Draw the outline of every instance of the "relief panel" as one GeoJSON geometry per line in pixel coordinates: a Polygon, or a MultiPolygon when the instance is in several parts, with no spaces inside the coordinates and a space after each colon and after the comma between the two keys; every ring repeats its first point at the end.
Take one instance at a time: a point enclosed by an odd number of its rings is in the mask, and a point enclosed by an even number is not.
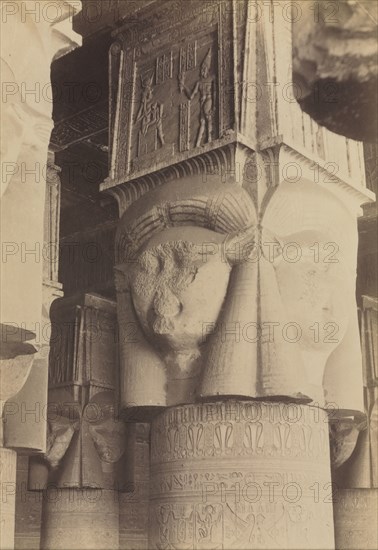
{"type": "Polygon", "coordinates": [[[163,25],[155,24],[156,36],[141,46],[142,38],[138,31],[138,41],[128,40],[130,30],[120,30],[110,51],[111,79],[111,101],[110,126],[114,133],[110,144],[111,166],[110,181],[126,180],[140,176],[154,166],[169,166],[182,153],[201,148],[222,137],[225,132],[232,128],[231,106],[228,96],[224,98],[224,83],[232,78],[233,72],[229,49],[224,44],[232,41],[231,15],[223,3],[216,3],[206,26],[200,24],[203,11],[197,9],[199,15],[188,18],[185,8],[168,32],[163,25]]]}

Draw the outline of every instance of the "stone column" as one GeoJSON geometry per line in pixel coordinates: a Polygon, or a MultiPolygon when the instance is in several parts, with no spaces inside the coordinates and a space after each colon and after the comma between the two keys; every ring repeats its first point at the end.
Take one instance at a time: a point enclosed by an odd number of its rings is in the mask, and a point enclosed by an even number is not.
{"type": "Polygon", "coordinates": [[[227,400],[219,402],[174,407],[161,414],[152,422],[150,521],[149,547],[203,548],[268,549],[276,547],[295,549],[331,549],[334,543],[327,418],[325,413],[309,406],[277,403],[227,400]]]}
{"type": "Polygon", "coordinates": [[[125,474],[126,428],[118,413],[118,400],[117,327],[114,302],[95,295],[86,294],[56,301],[52,310],[52,329],[49,374],[49,392],[47,448],[44,457],[35,457],[30,461],[29,486],[31,490],[44,491],[42,515],[41,548],[77,548],[78,544],[86,548],[118,548],[119,543],[118,522],[119,513],[118,492],[124,490],[125,474]],[[71,520],[75,512],[75,522],[71,520]]]}
{"type": "Polygon", "coordinates": [[[125,550],[143,550],[148,548],[149,506],[149,501],[150,479],[149,473],[150,463],[149,442],[150,428],[149,424],[139,423],[136,418],[134,423],[128,423],[127,428],[127,468],[129,480],[125,489],[127,490],[118,493],[119,505],[119,547],[125,550]]]}
{"type": "Polygon", "coordinates": [[[15,513],[16,477],[16,466],[17,456],[16,452],[10,449],[7,449],[1,446],[0,451],[0,478],[2,494],[1,513],[1,527],[0,542],[1,548],[8,549],[12,549],[14,545],[15,513]]]}
{"type": "Polygon", "coordinates": [[[35,334],[34,343],[37,350],[34,354],[23,355],[1,360],[1,390],[4,408],[1,421],[2,441],[6,449],[1,449],[8,467],[4,468],[2,481],[4,509],[7,509],[5,522],[6,528],[2,530],[4,537],[9,537],[2,547],[11,549],[10,536],[14,536],[14,520],[10,513],[11,508],[14,514],[16,493],[23,490],[22,484],[16,483],[16,477],[9,477],[12,470],[16,474],[16,450],[20,449],[24,453],[44,452],[46,448],[46,425],[45,418],[47,401],[48,362],[50,346],[50,308],[53,301],[62,295],[61,286],[57,279],[58,267],[57,254],[51,255],[51,242],[57,252],[59,235],[57,221],[59,217],[59,182],[55,177],[52,185],[51,180],[51,166],[49,166],[45,207],[45,220],[43,249],[36,258],[37,262],[43,263],[42,303],[39,307],[41,314],[41,322],[35,324],[35,334]],[[53,200],[50,191],[54,185],[53,200]]]}
{"type": "MultiPolygon", "coordinates": [[[[60,199],[60,168],[54,164],[54,154],[49,150],[46,179],[46,190],[44,220],[44,244],[41,260],[43,264],[43,298],[41,324],[37,333],[38,352],[34,356],[34,360],[28,378],[23,387],[6,405],[5,415],[5,435],[7,444],[13,448],[28,449],[30,454],[37,452],[46,452],[47,422],[48,367],[49,361],[51,328],[50,315],[50,310],[53,300],[62,296],[62,286],[58,281],[59,231],[60,199]]],[[[28,456],[24,456],[22,460],[23,466],[20,471],[20,460],[18,460],[17,475],[16,514],[16,522],[15,543],[16,547],[25,544],[25,537],[30,537],[29,542],[35,537],[36,523],[41,500],[37,494],[31,495],[26,490],[27,486],[28,456]],[[30,514],[30,502],[30,498],[33,502],[33,512],[30,514]],[[23,521],[26,515],[28,521],[23,521]]]]}
{"type": "Polygon", "coordinates": [[[44,501],[42,517],[41,548],[48,550],[53,548],[59,550],[73,549],[77,548],[101,550],[105,548],[114,549],[119,548],[119,522],[118,499],[117,494],[112,490],[99,489],[58,488],[54,487],[47,490],[44,496],[44,501]]]}
{"type": "MultiPolygon", "coordinates": [[[[355,433],[353,444],[350,451],[341,463],[333,466],[333,480],[337,490],[334,503],[335,535],[336,549],[351,549],[359,547],[373,550],[378,544],[378,536],[375,519],[378,512],[378,454],[377,450],[378,416],[378,395],[377,348],[376,335],[378,323],[378,298],[369,296],[363,296],[361,316],[361,334],[363,358],[365,408],[366,418],[361,422],[360,433],[355,433]]],[[[353,435],[344,428],[341,432],[340,438],[345,448],[345,442],[353,435]]]]}
{"type": "Polygon", "coordinates": [[[109,175],[101,189],[117,198],[121,216],[116,237],[115,268],[120,344],[121,405],[151,422],[150,546],[162,548],[272,548],[332,548],[334,544],[327,410],[332,424],[339,420],[357,425],[363,413],[362,374],[355,295],[357,237],[356,220],[361,204],[373,198],[365,187],[361,145],[330,133],[303,114],[295,98],[292,82],[292,30],[282,3],[224,2],[172,4],[169,10],[157,3],[139,11],[137,27],[130,20],[116,30],[110,53],[110,118],[109,175]],[[294,423],[284,407],[295,410],[299,420],[294,423]],[[268,494],[277,486],[276,497],[268,494]]]}
{"type": "Polygon", "coordinates": [[[50,150],[48,156],[46,183],[46,190],[44,214],[44,235],[43,248],[36,260],[42,264],[43,272],[41,315],[41,323],[36,325],[36,336],[35,341],[38,351],[33,356],[33,362],[27,379],[22,388],[6,405],[4,416],[4,434],[6,445],[13,448],[29,449],[43,453],[46,449],[46,418],[48,379],[48,368],[50,348],[51,323],[50,318],[50,309],[53,301],[62,296],[62,285],[58,282],[60,191],[59,167],[54,164],[54,155],[50,150]]]}
{"type": "Polygon", "coordinates": [[[1,5],[4,40],[9,51],[3,51],[1,60],[3,84],[2,162],[2,198],[3,228],[2,237],[5,248],[2,266],[3,287],[7,287],[7,294],[3,297],[1,309],[3,341],[14,355],[32,353],[36,348],[36,331],[41,322],[42,286],[44,239],[44,216],[48,147],[53,124],[50,70],[52,60],[78,45],[73,42],[74,33],[69,37],[69,18],[73,13],[67,1],[56,2],[54,14],[41,13],[44,5],[39,2],[6,2],[1,5]],[[12,289],[17,284],[17,292],[12,289]],[[28,47],[20,47],[27,43],[28,47]]]}
{"type": "MultiPolygon", "coordinates": [[[[25,419],[22,425],[15,418],[25,413],[27,404],[32,404],[33,414],[42,401],[26,391],[26,400],[17,401],[29,379],[33,388],[46,394],[47,386],[39,383],[46,379],[47,360],[43,361],[43,348],[39,336],[44,323],[43,305],[47,316],[52,298],[44,297],[43,278],[44,221],[47,152],[52,126],[52,107],[50,79],[50,65],[55,55],[67,50],[67,30],[61,24],[69,15],[69,2],[63,1],[55,3],[58,11],[54,16],[41,14],[42,3],[34,2],[3,2],[0,9],[4,44],[1,54],[2,95],[1,154],[2,259],[1,266],[2,293],[1,300],[1,354],[0,361],[1,393],[1,427],[0,450],[2,464],[6,465],[1,475],[3,500],[1,508],[2,548],[14,548],[14,513],[16,485],[16,455],[14,449],[21,448],[29,453],[45,449],[45,427],[41,419],[35,421],[31,430],[25,429],[25,419]]],[[[76,47],[76,43],[69,39],[69,48],[76,47]]]]}

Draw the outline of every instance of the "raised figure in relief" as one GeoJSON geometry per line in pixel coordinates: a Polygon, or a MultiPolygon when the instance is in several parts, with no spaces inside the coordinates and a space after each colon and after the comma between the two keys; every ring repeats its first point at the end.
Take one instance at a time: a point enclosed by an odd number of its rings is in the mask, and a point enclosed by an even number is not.
{"type": "Polygon", "coordinates": [[[154,77],[154,72],[143,80],[141,76],[142,93],[140,105],[136,118],[136,122],[141,122],[141,126],[140,133],[144,136],[146,136],[148,131],[151,127],[155,126],[158,138],[160,142],[161,146],[163,146],[165,142],[162,123],[163,117],[163,105],[154,101],[153,98],[153,94],[152,85],[154,77]]]}
{"type": "Polygon", "coordinates": [[[215,78],[210,74],[211,58],[211,49],[209,49],[202,63],[200,72],[200,76],[191,93],[185,85],[185,72],[179,75],[179,88],[181,93],[184,91],[190,101],[199,93],[200,111],[200,125],[195,146],[200,147],[206,129],[207,131],[207,142],[211,141],[213,137],[213,119],[215,100],[215,78]]]}

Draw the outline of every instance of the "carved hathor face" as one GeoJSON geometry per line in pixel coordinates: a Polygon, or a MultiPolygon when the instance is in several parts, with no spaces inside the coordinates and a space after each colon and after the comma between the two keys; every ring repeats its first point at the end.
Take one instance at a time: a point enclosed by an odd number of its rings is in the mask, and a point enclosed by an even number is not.
{"type": "Polygon", "coordinates": [[[150,239],[147,246],[142,250],[133,266],[130,283],[134,307],[145,333],[158,347],[178,351],[190,350],[198,347],[206,333],[206,324],[216,322],[226,294],[230,270],[230,266],[222,255],[221,244],[225,236],[206,229],[193,227],[169,228],[150,239]]]}

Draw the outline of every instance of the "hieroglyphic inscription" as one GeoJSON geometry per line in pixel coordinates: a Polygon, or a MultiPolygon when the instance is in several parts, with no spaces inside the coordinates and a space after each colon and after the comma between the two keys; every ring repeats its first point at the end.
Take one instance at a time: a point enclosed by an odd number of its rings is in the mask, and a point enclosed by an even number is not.
{"type": "Polygon", "coordinates": [[[188,101],[180,104],[180,132],[179,141],[180,139],[179,148],[180,151],[186,151],[190,149],[190,101],[188,101]]]}
{"type": "Polygon", "coordinates": [[[200,405],[189,405],[172,409],[157,419],[155,425],[156,437],[152,436],[151,460],[174,460],[185,457],[220,456],[247,456],[254,455],[267,457],[277,455],[284,457],[302,458],[322,456],[328,447],[328,432],[320,429],[327,425],[325,413],[314,407],[291,404],[286,405],[246,402],[226,402],[200,405]],[[315,425],[310,423],[315,419],[315,425]]]}
{"type": "Polygon", "coordinates": [[[190,43],[185,47],[180,48],[180,74],[187,71],[191,70],[195,68],[197,64],[197,41],[193,41],[195,42],[190,43]]]}
{"type": "Polygon", "coordinates": [[[168,54],[164,54],[156,58],[156,63],[155,80],[156,84],[162,83],[168,79],[171,79],[173,75],[173,53],[171,50],[168,54]]]}
{"type": "Polygon", "coordinates": [[[311,410],[310,406],[276,403],[226,401],[174,407],[166,411],[153,421],[151,431],[152,439],[150,499],[151,521],[148,545],[155,548],[229,549],[306,548],[315,547],[324,549],[332,546],[333,538],[332,517],[332,500],[334,492],[331,481],[329,463],[328,425],[324,411],[311,410]],[[318,527],[319,520],[324,527],[320,535],[318,527]]]}

